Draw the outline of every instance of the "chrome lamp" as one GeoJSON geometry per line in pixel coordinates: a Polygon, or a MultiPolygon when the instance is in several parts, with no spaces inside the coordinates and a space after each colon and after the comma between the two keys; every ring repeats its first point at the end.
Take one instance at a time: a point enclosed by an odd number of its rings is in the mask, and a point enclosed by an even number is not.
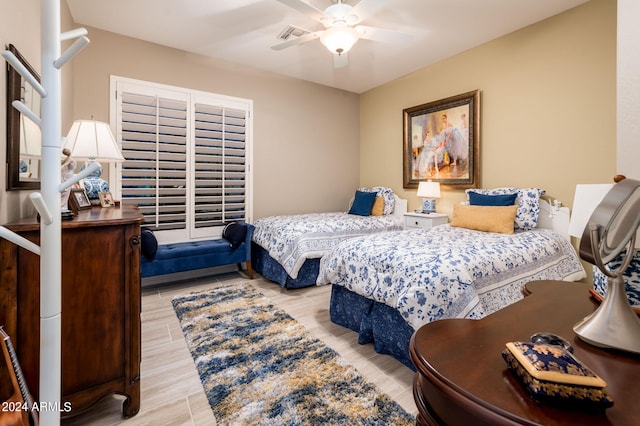
{"type": "MultiPolygon", "coordinates": [[[[604,299],[596,311],[574,325],[574,332],[584,341],[595,346],[620,350],[640,354],[640,319],[632,308],[626,294],[623,273],[628,267],[633,257],[637,236],[637,231],[640,226],[640,180],[625,179],[613,185],[578,185],[574,205],[574,213],[584,217],[589,210],[576,210],[576,205],[582,203],[582,205],[596,204],[586,223],[579,246],[580,258],[597,266],[607,278],[607,289],[604,299]],[[622,263],[617,269],[613,270],[606,265],[626,250],[626,254],[622,263]],[[611,187],[602,197],[605,186],[611,187]]],[[[570,228],[570,234],[574,235],[581,225],[575,222],[570,228]]]]}
{"type": "Polygon", "coordinates": [[[416,195],[419,197],[423,197],[422,212],[425,213],[434,213],[436,210],[436,198],[440,198],[440,183],[431,181],[420,181],[416,195]]]}
{"type": "MultiPolygon", "coordinates": [[[[70,156],[77,160],[86,160],[86,163],[80,168],[83,169],[93,162],[122,162],[124,159],[112,133],[110,127],[107,123],[93,120],[75,120],[67,136],[67,140],[64,147],[70,151],[70,156]]],[[[108,182],[101,178],[102,170],[101,165],[96,171],[83,179],[83,184],[88,197],[94,204],[99,198],[99,192],[109,192],[109,186],[108,182]]]]}

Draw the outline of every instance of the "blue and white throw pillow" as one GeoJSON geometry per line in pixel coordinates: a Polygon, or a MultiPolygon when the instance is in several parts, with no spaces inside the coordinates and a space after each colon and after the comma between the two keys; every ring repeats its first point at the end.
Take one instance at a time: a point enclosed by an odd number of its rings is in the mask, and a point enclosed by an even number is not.
{"type": "Polygon", "coordinates": [[[381,187],[377,186],[377,187],[368,188],[364,187],[358,188],[358,191],[367,192],[376,192],[378,197],[382,197],[384,200],[384,207],[383,214],[385,215],[392,214],[394,210],[395,204],[395,200],[394,193],[392,189],[388,187],[381,187]]]}
{"type": "Polygon", "coordinates": [[[517,194],[515,203],[518,207],[516,213],[514,230],[530,230],[536,228],[539,214],[539,198],[546,192],[539,188],[514,188],[504,187],[506,188],[486,189],[466,189],[467,197],[471,191],[485,195],[494,195],[517,194]]]}

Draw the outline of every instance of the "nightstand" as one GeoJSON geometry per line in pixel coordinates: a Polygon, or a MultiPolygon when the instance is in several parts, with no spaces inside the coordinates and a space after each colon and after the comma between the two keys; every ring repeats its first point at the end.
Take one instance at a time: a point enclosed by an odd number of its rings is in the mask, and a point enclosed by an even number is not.
{"type": "Polygon", "coordinates": [[[412,212],[404,214],[405,221],[404,226],[406,228],[416,228],[429,229],[434,226],[448,223],[448,215],[441,213],[410,213],[412,212]]]}

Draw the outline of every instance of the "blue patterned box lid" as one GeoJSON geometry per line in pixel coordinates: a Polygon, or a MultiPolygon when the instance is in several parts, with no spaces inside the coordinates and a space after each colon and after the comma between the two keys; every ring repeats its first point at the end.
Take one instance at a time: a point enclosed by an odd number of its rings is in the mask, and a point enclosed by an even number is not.
{"type": "Polygon", "coordinates": [[[528,342],[510,342],[505,345],[509,351],[531,377],[543,381],[572,385],[576,385],[600,388],[606,387],[606,382],[573,356],[571,353],[558,346],[528,342]]]}

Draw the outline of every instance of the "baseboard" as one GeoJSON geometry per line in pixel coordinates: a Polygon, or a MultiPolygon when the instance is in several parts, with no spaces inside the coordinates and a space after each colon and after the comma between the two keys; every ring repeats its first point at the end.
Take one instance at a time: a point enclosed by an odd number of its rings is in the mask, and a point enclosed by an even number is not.
{"type": "Polygon", "coordinates": [[[142,278],[141,281],[141,287],[155,286],[155,285],[172,283],[174,282],[190,280],[209,276],[237,271],[238,269],[236,264],[230,264],[221,266],[181,272],[142,278]]]}

